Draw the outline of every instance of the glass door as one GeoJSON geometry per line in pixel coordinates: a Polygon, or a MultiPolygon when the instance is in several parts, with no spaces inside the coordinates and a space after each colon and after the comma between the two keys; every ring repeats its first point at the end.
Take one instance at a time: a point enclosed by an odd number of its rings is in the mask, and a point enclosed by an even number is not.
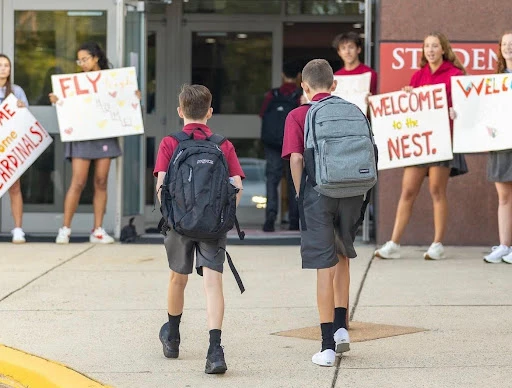
{"type": "MultiPolygon", "coordinates": [[[[3,51],[13,60],[13,81],[25,90],[30,104],[30,110],[43,125],[55,140],[52,145],[21,178],[22,188],[25,202],[24,211],[24,230],[29,233],[56,233],[62,222],[64,197],[71,178],[71,164],[64,160],[63,151],[64,147],[60,140],[55,110],[48,99],[48,94],[51,90],[50,78],[52,74],[79,72],[76,63],[76,50],[81,43],[91,40],[99,43],[105,48],[110,62],[116,67],[122,64],[122,47],[119,43],[122,35],[119,24],[123,17],[123,3],[100,0],[69,0],[65,2],[58,0],[18,0],[4,2],[1,18],[3,51]]],[[[92,210],[92,182],[90,178],[73,221],[72,228],[75,233],[90,233],[93,221],[92,210]]],[[[114,232],[116,221],[116,201],[118,169],[116,163],[112,163],[108,184],[108,194],[110,198],[107,206],[104,227],[110,232],[114,232]]],[[[7,232],[14,226],[10,213],[9,195],[5,195],[2,199],[0,223],[0,231],[7,232]]]]}

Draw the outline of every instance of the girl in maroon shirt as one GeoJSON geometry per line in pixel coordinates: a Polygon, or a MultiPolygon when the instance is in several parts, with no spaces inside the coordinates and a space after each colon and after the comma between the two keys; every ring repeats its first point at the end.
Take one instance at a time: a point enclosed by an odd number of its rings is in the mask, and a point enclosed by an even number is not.
{"type": "MultiPolygon", "coordinates": [[[[385,259],[400,258],[400,247],[399,243],[411,215],[414,202],[420,190],[424,177],[429,176],[429,188],[433,203],[435,232],[433,243],[424,255],[425,259],[439,260],[445,257],[444,248],[441,242],[444,237],[446,226],[448,209],[446,193],[448,178],[452,176],[462,175],[468,171],[464,156],[460,154],[455,154],[452,160],[407,167],[404,170],[401,195],[398,206],[391,240],[375,251],[375,256],[385,259]]],[[[420,64],[421,68],[413,75],[409,86],[404,87],[403,90],[408,92],[417,87],[442,83],[446,85],[448,105],[451,112],[451,77],[466,74],[464,67],[454,53],[448,40],[444,35],[437,31],[426,36],[424,40],[421,60],[420,64]]]]}

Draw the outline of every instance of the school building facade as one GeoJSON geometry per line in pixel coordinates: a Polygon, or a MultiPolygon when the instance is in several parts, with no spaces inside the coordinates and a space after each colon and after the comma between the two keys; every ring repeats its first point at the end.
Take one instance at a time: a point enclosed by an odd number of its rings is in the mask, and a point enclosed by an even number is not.
{"type": "MultiPolygon", "coordinates": [[[[318,57],[328,59],[336,71],[342,65],[330,44],[335,35],[344,31],[358,31],[364,39],[363,59],[378,71],[381,92],[395,90],[405,85],[416,67],[422,39],[428,31],[441,30],[457,45],[469,71],[492,71],[499,37],[502,31],[510,29],[505,1],[447,0],[416,2],[401,0],[159,0],[142,1],[121,0],[0,0],[0,51],[12,58],[14,82],[25,90],[33,113],[54,138],[54,143],[23,176],[22,185],[25,202],[24,230],[28,233],[54,234],[62,224],[63,201],[71,176],[71,165],[64,160],[55,111],[47,99],[52,74],[76,72],[76,49],[83,41],[94,40],[106,47],[108,58],[114,67],[136,66],[144,108],[145,135],[121,139],[124,155],[112,164],[108,185],[109,198],[104,227],[117,235],[130,217],[135,217],[138,231],[154,229],[159,219],[159,210],[153,211],[154,181],[151,174],[159,143],[163,137],[180,129],[180,120],[176,111],[178,91],[183,83],[202,83],[209,87],[214,97],[211,127],[232,139],[241,157],[263,158],[258,114],[265,91],[280,84],[282,62],[292,60],[306,61],[318,57]]],[[[467,155],[470,174],[453,179],[449,186],[450,214],[446,244],[467,245],[492,244],[497,241],[496,209],[497,203],[495,189],[485,178],[486,155],[467,155]]],[[[400,190],[402,169],[382,171],[373,207],[372,221],[365,224],[363,238],[384,242],[390,237],[400,190]]],[[[402,244],[430,244],[433,234],[432,210],[427,185],[424,186],[402,244]]],[[[73,233],[89,233],[92,225],[92,184],[88,184],[72,224],[73,233]]],[[[8,194],[1,199],[0,216],[0,233],[7,233],[13,227],[8,194]]]]}

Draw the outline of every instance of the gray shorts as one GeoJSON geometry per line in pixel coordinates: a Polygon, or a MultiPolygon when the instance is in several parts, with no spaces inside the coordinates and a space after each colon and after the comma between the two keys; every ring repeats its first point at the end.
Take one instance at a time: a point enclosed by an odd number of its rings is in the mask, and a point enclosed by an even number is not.
{"type": "Polygon", "coordinates": [[[226,238],[211,242],[195,241],[172,230],[169,230],[164,240],[165,249],[166,249],[169,267],[173,271],[182,274],[190,274],[193,272],[194,260],[194,255],[196,258],[196,269],[198,274],[202,276],[202,267],[206,267],[221,273],[223,272],[223,266],[225,259],[226,238]]]}
{"type": "Polygon", "coordinates": [[[65,158],[69,160],[73,158],[77,158],[90,160],[94,160],[106,158],[110,158],[111,159],[116,158],[122,155],[118,140],[117,138],[108,138],[102,139],[84,141],[70,142],[65,142],[65,158]]]}
{"type": "Polygon", "coordinates": [[[319,194],[310,184],[306,184],[304,191],[304,216],[306,224],[306,230],[301,230],[301,245],[302,267],[306,269],[316,269],[329,268],[337,264],[339,260],[337,254],[352,258],[357,256],[353,243],[355,239],[356,231],[353,231],[353,227],[359,218],[363,201],[363,196],[344,198],[332,198],[319,194]]]}

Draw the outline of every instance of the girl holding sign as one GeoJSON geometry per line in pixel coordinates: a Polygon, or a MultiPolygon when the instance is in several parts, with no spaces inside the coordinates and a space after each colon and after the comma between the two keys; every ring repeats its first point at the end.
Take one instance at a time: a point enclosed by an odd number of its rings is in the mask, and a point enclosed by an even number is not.
{"type": "MultiPolygon", "coordinates": [[[[402,189],[391,240],[374,252],[375,256],[385,259],[400,258],[400,247],[399,243],[412,212],[413,205],[425,177],[429,176],[429,189],[433,201],[435,234],[433,242],[424,256],[425,259],[437,260],[445,257],[444,248],[441,242],[444,237],[448,210],[446,194],[448,180],[450,176],[462,175],[468,171],[464,156],[460,154],[454,154],[452,160],[408,167],[405,167],[402,183],[402,189]]],[[[466,74],[465,69],[453,51],[447,38],[441,33],[435,32],[426,36],[424,40],[421,61],[421,69],[414,73],[409,86],[402,89],[409,92],[414,88],[422,86],[444,83],[446,87],[448,105],[451,109],[452,104],[451,97],[451,77],[466,74]]]]}
{"type": "MultiPolygon", "coordinates": [[[[18,107],[28,107],[28,101],[25,93],[22,88],[17,85],[11,83],[11,60],[5,55],[0,53],[0,103],[12,93],[18,100],[18,107]]],[[[20,180],[18,180],[9,188],[9,193],[11,205],[11,210],[14,220],[15,227],[12,231],[12,242],[18,244],[25,243],[25,234],[22,229],[23,203],[20,180]]]]}
{"type": "MultiPolygon", "coordinates": [[[[496,188],[499,200],[498,213],[498,224],[500,245],[493,248],[492,252],[483,258],[485,261],[491,263],[498,263],[503,261],[512,265],[512,163],[512,150],[503,150],[505,151],[489,152],[487,171],[488,180],[495,183],[496,188]]],[[[497,73],[512,73],[512,31],[508,31],[502,35],[499,44],[498,54],[497,73]]]]}
{"type": "MultiPolygon", "coordinates": [[[[71,224],[73,216],[76,211],[83,190],[86,184],[91,163],[94,162],[94,194],[93,198],[94,220],[94,228],[90,236],[90,243],[102,243],[106,244],[113,243],[114,239],[106,233],[102,226],[107,200],[107,183],[111,160],[121,155],[121,151],[117,137],[104,139],[69,142],[65,142],[65,157],[71,160],[72,166],[72,180],[65,198],[63,227],[59,229],[56,244],[68,244],[71,233],[71,224]]],[[[110,64],[103,49],[96,42],[88,42],[78,48],[76,64],[81,67],[84,72],[98,71],[111,68],[110,64]]],[[[59,99],[51,92],[49,98],[54,105],[59,99]]],[[[140,92],[136,92],[140,100],[140,92]]]]}

